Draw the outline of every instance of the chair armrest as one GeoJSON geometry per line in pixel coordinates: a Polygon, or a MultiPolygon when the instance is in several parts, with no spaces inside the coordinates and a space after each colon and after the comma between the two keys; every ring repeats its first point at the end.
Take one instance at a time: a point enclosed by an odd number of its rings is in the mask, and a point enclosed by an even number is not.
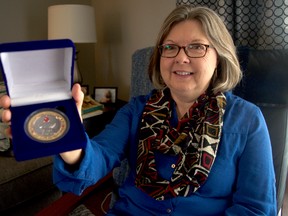
{"type": "MultiPolygon", "coordinates": [[[[96,184],[89,187],[79,196],[72,193],[66,193],[59,199],[54,202],[53,203],[36,214],[36,216],[60,216],[67,215],[71,212],[78,206],[81,204],[85,203],[89,197],[93,196],[98,197],[105,197],[107,194],[113,190],[114,180],[113,182],[112,172],[97,182],[96,184]],[[104,194],[101,195],[101,193],[106,193],[104,194]],[[107,188],[108,190],[109,192],[107,192],[107,188]]],[[[95,213],[95,209],[91,212],[95,213]]],[[[96,211],[97,215],[99,215],[99,212],[97,212],[96,211]]],[[[97,203],[95,200],[93,204],[97,203]]],[[[100,203],[98,202],[98,203],[100,207],[100,203]]]]}

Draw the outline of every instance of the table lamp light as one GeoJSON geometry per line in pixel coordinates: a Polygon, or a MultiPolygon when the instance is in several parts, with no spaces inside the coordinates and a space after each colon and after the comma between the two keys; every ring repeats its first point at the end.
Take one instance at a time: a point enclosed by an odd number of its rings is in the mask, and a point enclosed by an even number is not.
{"type": "MultiPolygon", "coordinates": [[[[93,7],[88,5],[81,5],[77,4],[73,5],[69,4],[63,5],[54,5],[48,7],[48,39],[71,39],[75,43],[96,43],[97,39],[96,37],[95,16],[93,7]]],[[[74,83],[79,82],[77,83],[82,83],[82,76],[79,69],[77,62],[77,53],[80,51],[76,51],[74,66],[74,83]]]]}

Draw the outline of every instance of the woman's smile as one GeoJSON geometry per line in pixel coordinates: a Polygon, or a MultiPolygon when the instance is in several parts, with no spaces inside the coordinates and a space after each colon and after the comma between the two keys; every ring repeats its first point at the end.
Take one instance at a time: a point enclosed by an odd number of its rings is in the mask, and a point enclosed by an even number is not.
{"type": "Polygon", "coordinates": [[[193,75],[194,73],[193,72],[179,71],[174,71],[173,73],[177,75],[184,76],[193,75]]]}

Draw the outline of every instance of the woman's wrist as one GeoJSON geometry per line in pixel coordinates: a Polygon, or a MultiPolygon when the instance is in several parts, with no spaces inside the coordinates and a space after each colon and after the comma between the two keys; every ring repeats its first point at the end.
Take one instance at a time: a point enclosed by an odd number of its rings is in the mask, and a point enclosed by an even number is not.
{"type": "Polygon", "coordinates": [[[74,165],[79,164],[84,154],[83,153],[83,149],[76,149],[78,150],[74,150],[66,152],[60,153],[61,158],[65,161],[65,163],[69,164],[70,165],[74,165]]]}

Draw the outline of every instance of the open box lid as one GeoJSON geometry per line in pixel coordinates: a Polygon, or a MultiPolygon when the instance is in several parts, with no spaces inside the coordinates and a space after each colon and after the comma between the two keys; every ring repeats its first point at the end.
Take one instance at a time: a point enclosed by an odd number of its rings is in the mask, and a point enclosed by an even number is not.
{"type": "Polygon", "coordinates": [[[7,88],[7,92],[11,99],[11,106],[21,106],[68,99],[72,97],[71,93],[71,89],[73,82],[73,73],[75,49],[73,42],[67,39],[63,39],[59,40],[49,40],[39,41],[21,42],[0,44],[0,62],[7,88]]]}

